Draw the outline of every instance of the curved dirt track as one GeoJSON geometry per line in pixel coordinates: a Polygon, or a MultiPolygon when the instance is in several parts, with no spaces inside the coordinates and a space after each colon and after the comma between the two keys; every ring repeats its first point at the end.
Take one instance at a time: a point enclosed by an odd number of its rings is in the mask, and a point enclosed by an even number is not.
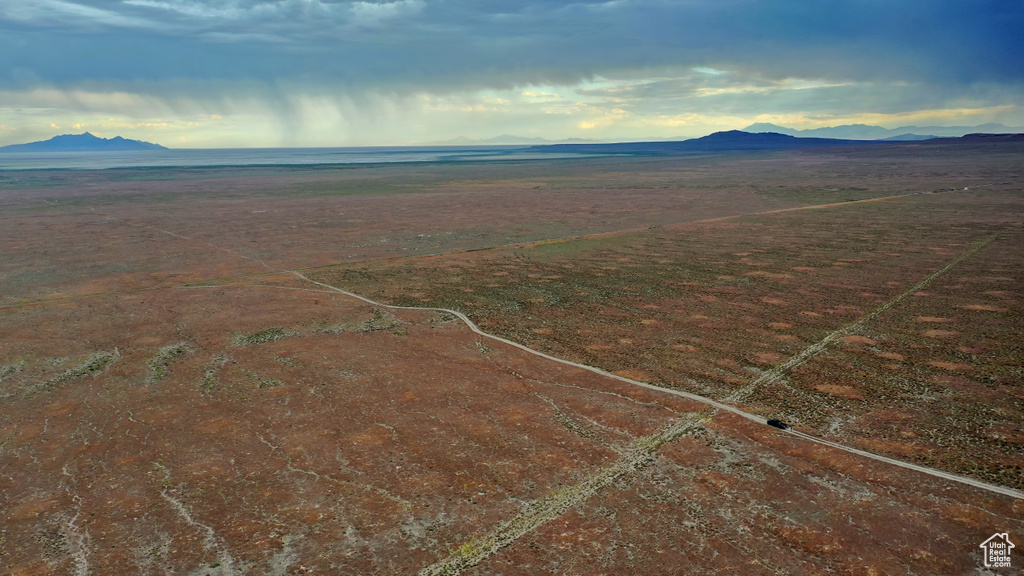
{"type": "MultiPolygon", "coordinates": [[[[313,280],[294,270],[292,274],[311,283],[362,301],[370,305],[399,310],[426,310],[448,313],[457,317],[469,327],[471,331],[479,335],[508,345],[549,360],[588,371],[633,385],[697,401],[759,423],[765,423],[767,419],[763,416],[753,414],[710,398],[683,391],[661,387],[614,374],[595,367],[558,358],[495,335],[485,332],[478,327],[464,314],[457,311],[443,308],[398,306],[383,304],[362,296],[331,285],[313,280]]],[[[938,470],[901,461],[843,445],[796,431],[791,428],[786,431],[803,439],[865,457],[948,480],[957,482],[991,492],[1024,500],[1024,492],[1010,488],[991,484],[938,470]]],[[[993,241],[995,236],[986,239],[928,278],[925,282],[929,282],[993,241]]],[[[903,298],[902,294],[873,312],[869,318],[889,308],[903,298]]],[[[824,341],[811,345],[808,349],[823,350],[831,338],[827,335],[824,341]]],[[[853,324],[858,325],[863,321],[859,320],[853,324]]],[[[803,352],[796,357],[804,357],[803,352]]]]}

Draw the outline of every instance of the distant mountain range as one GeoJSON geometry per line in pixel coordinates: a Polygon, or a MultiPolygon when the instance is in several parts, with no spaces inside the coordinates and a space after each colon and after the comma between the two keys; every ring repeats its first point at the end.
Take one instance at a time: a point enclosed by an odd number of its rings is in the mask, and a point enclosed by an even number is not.
{"type": "MultiPolygon", "coordinates": [[[[487,139],[471,139],[463,137],[430,144],[453,146],[478,145],[524,145],[532,151],[598,153],[677,153],[740,150],[786,149],[871,143],[918,141],[961,137],[966,135],[989,134],[1023,134],[1024,128],[993,123],[974,126],[907,126],[891,129],[860,124],[801,130],[793,129],[769,123],[755,123],[741,130],[724,131],[693,139],[656,139],[640,142],[603,143],[592,139],[572,138],[561,140],[551,140],[539,137],[523,137],[505,134],[487,139]]],[[[117,137],[106,139],[86,132],[79,135],[62,135],[43,141],[0,147],[0,153],[15,152],[74,152],[168,150],[159,144],[117,137]]]]}
{"type": "Polygon", "coordinates": [[[856,140],[881,140],[902,141],[923,140],[942,137],[958,137],[974,133],[1024,133],[1024,127],[1011,127],[1003,124],[991,123],[974,126],[903,126],[893,129],[861,124],[856,124],[801,130],[789,128],[769,123],[755,123],[741,130],[745,132],[756,133],[768,132],[803,137],[834,138],[856,140]]]}
{"type": "MultiPolygon", "coordinates": [[[[703,137],[680,141],[663,141],[585,144],[559,144],[532,146],[526,150],[537,152],[549,152],[597,154],[678,155],[737,151],[782,150],[844,146],[898,146],[918,143],[907,141],[917,139],[889,140],[873,140],[800,137],[770,132],[760,133],[733,130],[714,133],[703,137]]],[[[940,144],[953,142],[974,143],[1024,142],[1024,134],[969,134],[961,137],[928,139],[924,144],[940,144]]]]}
{"type": "Polygon", "coordinates": [[[142,141],[127,139],[118,136],[110,139],[98,137],[87,132],[79,135],[62,135],[43,141],[0,147],[0,153],[15,152],[69,152],[166,150],[166,148],[157,144],[142,141]]]}
{"type": "MultiPolygon", "coordinates": [[[[1006,134],[1011,133],[1024,133],[1024,127],[1013,127],[997,123],[991,123],[974,126],[903,126],[892,129],[862,124],[854,124],[812,129],[799,130],[769,123],[754,123],[739,131],[751,133],[772,133],[803,138],[818,138],[848,140],[918,141],[938,138],[959,137],[969,134],[984,133],[1006,134]]],[[[427,145],[521,145],[600,144],[601,140],[578,138],[572,138],[553,140],[540,137],[525,137],[505,134],[493,138],[475,139],[460,137],[445,141],[432,142],[427,145]]],[[[642,141],[648,143],[689,141],[684,137],[651,137],[642,141]]]]}
{"type": "Polygon", "coordinates": [[[779,150],[825,146],[862,145],[865,141],[822,138],[806,138],[774,133],[751,133],[743,131],[731,130],[711,134],[703,137],[680,141],[661,141],[587,144],[558,144],[529,147],[530,151],[552,152],[630,154],[678,154],[723,151],[764,150],[779,150]]]}

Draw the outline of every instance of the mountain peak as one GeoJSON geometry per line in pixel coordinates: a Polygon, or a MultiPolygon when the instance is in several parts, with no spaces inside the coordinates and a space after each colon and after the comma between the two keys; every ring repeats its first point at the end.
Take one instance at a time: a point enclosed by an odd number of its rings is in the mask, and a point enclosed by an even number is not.
{"type": "Polygon", "coordinates": [[[985,124],[978,126],[903,126],[893,129],[863,124],[854,124],[808,129],[792,129],[768,123],[755,123],[741,130],[752,133],[773,132],[794,136],[860,140],[896,140],[925,139],[939,137],[959,137],[969,133],[984,132],[1012,133],[1024,131],[1024,128],[1012,127],[1001,124],[985,124]]]}
{"type": "Polygon", "coordinates": [[[128,139],[118,136],[109,139],[98,137],[88,131],[78,135],[70,134],[56,136],[48,140],[8,146],[0,148],[0,152],[77,152],[163,150],[167,148],[157,144],[141,141],[128,139]]]}

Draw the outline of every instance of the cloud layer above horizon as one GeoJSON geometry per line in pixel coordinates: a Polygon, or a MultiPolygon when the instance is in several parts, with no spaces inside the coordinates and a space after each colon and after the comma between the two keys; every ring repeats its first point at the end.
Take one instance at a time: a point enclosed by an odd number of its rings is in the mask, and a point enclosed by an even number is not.
{"type": "Polygon", "coordinates": [[[909,124],[966,125],[995,122],[1024,126],[1024,55],[1017,37],[1024,28],[1024,2],[1000,0],[839,0],[831,2],[724,0],[505,1],[429,0],[361,1],[303,0],[0,0],[0,145],[84,130],[160,142],[170,146],[326,146],[428,143],[463,136],[482,139],[504,133],[551,138],[582,137],[609,140],[698,135],[763,121],[801,128],[860,122],[892,127],[909,124]]]}

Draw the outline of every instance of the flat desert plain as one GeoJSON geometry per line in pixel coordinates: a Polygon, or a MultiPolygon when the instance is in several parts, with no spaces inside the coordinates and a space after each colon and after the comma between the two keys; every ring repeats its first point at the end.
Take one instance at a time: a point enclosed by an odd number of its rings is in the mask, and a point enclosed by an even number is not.
{"type": "Polygon", "coordinates": [[[1024,144],[922,144],[679,157],[632,157],[396,165],[1,172],[0,198],[0,573],[13,575],[70,574],[294,575],[305,574],[988,574],[980,544],[996,532],[1024,541],[1024,144]],[[764,425],[770,417],[790,423],[790,431],[764,425]]]}

